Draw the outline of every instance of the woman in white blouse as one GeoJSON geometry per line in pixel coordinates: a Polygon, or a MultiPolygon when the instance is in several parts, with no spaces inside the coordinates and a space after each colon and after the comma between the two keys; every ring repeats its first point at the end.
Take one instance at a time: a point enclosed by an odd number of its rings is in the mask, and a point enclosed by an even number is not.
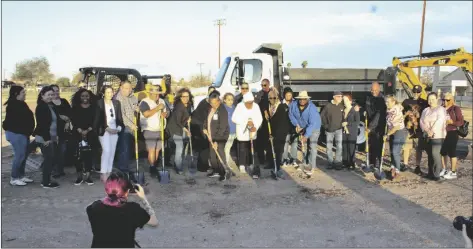
{"type": "Polygon", "coordinates": [[[101,180],[105,183],[113,167],[113,162],[119,133],[124,127],[121,110],[120,102],[112,99],[113,95],[113,90],[111,86],[103,86],[101,93],[102,97],[97,104],[97,111],[94,124],[96,131],[97,131],[102,148],[101,165],[101,180]]]}

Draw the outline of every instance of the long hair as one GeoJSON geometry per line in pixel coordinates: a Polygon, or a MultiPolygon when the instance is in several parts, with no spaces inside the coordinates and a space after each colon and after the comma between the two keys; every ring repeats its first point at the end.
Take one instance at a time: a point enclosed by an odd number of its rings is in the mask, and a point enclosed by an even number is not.
{"type": "Polygon", "coordinates": [[[111,85],[103,85],[99,93],[98,98],[99,99],[100,99],[104,98],[105,92],[106,90],[110,88],[110,90],[111,88],[113,93],[113,89],[111,85]]]}
{"type": "Polygon", "coordinates": [[[16,85],[12,85],[10,88],[9,92],[9,96],[7,100],[4,104],[4,105],[8,105],[12,100],[16,100],[17,97],[24,88],[21,86],[16,85]]]}
{"type": "Polygon", "coordinates": [[[95,97],[91,91],[87,89],[83,88],[80,88],[71,98],[71,102],[72,108],[75,108],[80,106],[81,102],[81,97],[82,93],[86,92],[90,95],[89,102],[92,105],[96,104],[95,103],[95,97]]]}
{"type": "Polygon", "coordinates": [[[122,174],[112,173],[106,181],[105,184],[105,191],[107,195],[103,200],[102,202],[106,205],[116,207],[120,207],[127,202],[127,197],[126,197],[128,190],[128,182],[125,178],[120,175],[122,174]]]}
{"type": "Polygon", "coordinates": [[[194,97],[189,89],[185,87],[186,88],[182,88],[177,91],[176,96],[174,101],[174,105],[177,105],[178,103],[182,103],[181,97],[183,93],[187,92],[189,95],[189,102],[190,106],[193,106],[193,103],[194,97]]]}
{"type": "Polygon", "coordinates": [[[41,103],[42,99],[42,94],[43,96],[46,92],[53,91],[53,88],[50,86],[46,86],[42,88],[38,95],[37,101],[37,105],[39,105],[41,103]]]}

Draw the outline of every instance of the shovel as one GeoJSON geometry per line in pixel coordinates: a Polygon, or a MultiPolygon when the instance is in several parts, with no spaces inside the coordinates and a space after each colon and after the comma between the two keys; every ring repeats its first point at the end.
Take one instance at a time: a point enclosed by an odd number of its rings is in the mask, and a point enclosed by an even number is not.
{"type": "Polygon", "coordinates": [[[369,137],[368,128],[368,119],[365,111],[365,134],[366,140],[365,144],[366,160],[366,164],[362,164],[361,170],[366,173],[368,173],[372,172],[371,166],[369,160],[369,144],[368,135],[369,137]]]}
{"type": "MultiPolygon", "coordinates": [[[[138,132],[136,128],[134,132],[135,142],[135,151],[136,169],[135,176],[137,180],[140,185],[145,186],[145,179],[144,172],[140,172],[139,169],[139,162],[138,143],[138,132]]],[[[135,127],[137,127],[137,119],[136,115],[134,119],[135,127]]]]}
{"type": "MultiPolygon", "coordinates": [[[[248,128],[247,128],[249,132],[250,144],[251,146],[252,162],[249,167],[249,175],[253,176],[254,180],[255,179],[259,178],[259,173],[260,175],[259,168],[260,167],[255,167],[255,160],[254,149],[253,138],[251,134],[251,130],[248,128]]],[[[251,119],[248,120],[251,121],[251,119]]]]}
{"type": "MultiPolygon", "coordinates": [[[[385,172],[384,172],[382,167],[383,167],[384,156],[385,152],[385,144],[387,136],[386,135],[383,138],[383,140],[382,153],[380,161],[379,168],[376,168],[374,172],[374,175],[377,180],[382,180],[386,178],[385,172]]],[[[387,133],[387,125],[385,129],[385,134],[387,133]]]]}
{"type": "MultiPolygon", "coordinates": [[[[273,139],[272,134],[271,127],[269,119],[268,120],[268,127],[270,139],[270,143],[271,147],[273,160],[274,166],[274,170],[271,171],[271,176],[272,174],[273,179],[278,180],[278,173],[277,166],[276,157],[274,149],[273,139]]],[[[268,114],[266,110],[265,113],[268,117],[268,114]]]]}
{"type": "Polygon", "coordinates": [[[165,169],[165,155],[164,138],[165,120],[166,119],[162,118],[161,124],[161,140],[162,146],[161,150],[162,156],[162,168],[159,172],[158,170],[158,179],[161,184],[168,184],[170,181],[170,173],[169,171],[165,169]]]}

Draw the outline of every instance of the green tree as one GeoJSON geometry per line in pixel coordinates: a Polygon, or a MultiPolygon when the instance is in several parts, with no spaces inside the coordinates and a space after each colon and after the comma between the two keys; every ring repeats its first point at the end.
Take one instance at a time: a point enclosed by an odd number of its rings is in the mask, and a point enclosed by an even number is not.
{"type": "Polygon", "coordinates": [[[308,64],[308,62],[307,61],[303,61],[301,65],[303,67],[301,68],[306,68],[308,64]]]}
{"type": "Polygon", "coordinates": [[[54,75],[50,71],[50,65],[46,57],[37,57],[20,62],[16,64],[16,69],[11,78],[15,81],[23,82],[24,84],[31,85],[36,87],[38,83],[53,83],[54,75]]]}
{"type": "Polygon", "coordinates": [[[67,77],[61,77],[57,79],[56,82],[57,85],[63,87],[70,87],[71,85],[70,79],[67,77]]]}
{"type": "Polygon", "coordinates": [[[72,78],[71,84],[75,86],[77,86],[80,80],[81,81],[83,78],[83,74],[80,72],[78,72],[74,74],[72,78]]]}

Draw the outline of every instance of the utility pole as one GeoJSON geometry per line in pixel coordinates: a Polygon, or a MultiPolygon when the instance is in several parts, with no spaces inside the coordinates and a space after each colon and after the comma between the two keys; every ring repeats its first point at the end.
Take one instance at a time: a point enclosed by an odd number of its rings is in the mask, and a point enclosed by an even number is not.
{"type": "Polygon", "coordinates": [[[206,64],[204,63],[199,63],[201,62],[197,63],[197,64],[200,68],[200,81],[203,82],[203,76],[202,69],[202,65],[206,64]]]}
{"type": "Polygon", "coordinates": [[[226,19],[219,19],[215,20],[215,25],[218,26],[218,65],[220,69],[221,63],[221,30],[221,26],[226,25],[226,19]]]}
{"type": "MultiPolygon", "coordinates": [[[[421,56],[423,48],[424,29],[425,22],[426,4],[426,0],[424,0],[423,3],[423,11],[422,18],[421,35],[420,42],[419,57],[421,56]]],[[[418,75],[419,81],[421,78],[421,67],[418,67],[418,75]]]]}

